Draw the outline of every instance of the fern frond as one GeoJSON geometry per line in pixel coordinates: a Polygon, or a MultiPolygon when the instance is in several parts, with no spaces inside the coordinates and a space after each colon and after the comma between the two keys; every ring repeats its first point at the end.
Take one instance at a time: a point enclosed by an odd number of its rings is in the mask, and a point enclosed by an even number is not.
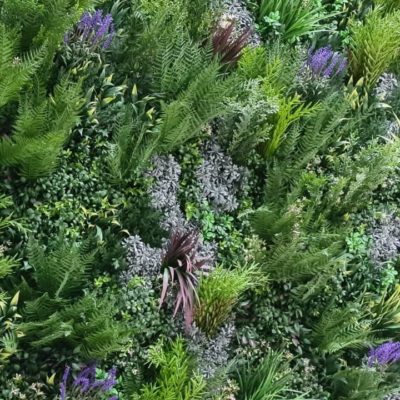
{"type": "Polygon", "coordinates": [[[40,291],[46,292],[52,297],[56,299],[69,298],[75,295],[81,291],[88,277],[89,268],[94,260],[95,251],[92,250],[88,253],[83,253],[80,245],[73,243],[67,243],[60,239],[53,250],[46,254],[44,250],[38,244],[31,241],[28,247],[28,258],[35,271],[34,276],[40,291]]]}
{"type": "Polygon", "coordinates": [[[39,68],[44,58],[45,51],[45,47],[30,52],[21,59],[17,55],[17,50],[19,38],[16,32],[8,30],[5,25],[0,24],[0,107],[2,107],[12,100],[16,99],[20,93],[22,88],[28,83],[34,74],[39,68]]]}
{"type": "Polygon", "coordinates": [[[70,131],[79,119],[78,115],[82,104],[79,85],[70,83],[64,79],[54,90],[54,95],[47,98],[38,98],[32,97],[20,103],[19,115],[14,125],[13,132],[10,138],[0,138],[0,165],[11,166],[19,166],[23,174],[29,178],[35,178],[49,173],[56,167],[59,153],[69,136],[70,131]]]}
{"type": "Polygon", "coordinates": [[[314,328],[313,335],[313,339],[318,348],[321,352],[330,354],[337,353],[348,348],[357,349],[361,349],[372,345],[374,340],[372,333],[371,322],[366,319],[366,315],[361,313],[359,309],[349,306],[345,308],[329,310],[324,313],[314,328]]]}

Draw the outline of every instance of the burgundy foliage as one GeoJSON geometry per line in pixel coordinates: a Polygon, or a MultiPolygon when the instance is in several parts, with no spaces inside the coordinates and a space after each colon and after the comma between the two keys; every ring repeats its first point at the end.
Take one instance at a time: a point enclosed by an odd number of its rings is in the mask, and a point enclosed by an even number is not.
{"type": "Polygon", "coordinates": [[[197,253],[199,245],[199,233],[196,231],[186,231],[176,230],[171,233],[166,250],[164,254],[162,262],[163,278],[162,291],[160,299],[160,308],[165,301],[168,289],[174,284],[178,284],[178,292],[175,305],[174,317],[180,308],[183,310],[186,328],[190,326],[193,320],[194,301],[198,300],[196,288],[198,281],[196,273],[206,269],[206,259],[198,257],[197,253]]]}

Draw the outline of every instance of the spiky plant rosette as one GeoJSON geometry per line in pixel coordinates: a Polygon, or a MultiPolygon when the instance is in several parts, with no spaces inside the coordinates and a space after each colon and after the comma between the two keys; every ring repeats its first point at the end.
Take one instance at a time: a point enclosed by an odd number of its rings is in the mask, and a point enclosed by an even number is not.
{"type": "Polygon", "coordinates": [[[220,24],[216,27],[212,36],[212,47],[214,55],[219,57],[221,63],[224,64],[233,65],[240,59],[243,50],[246,46],[248,42],[250,35],[250,31],[251,30],[247,29],[238,36],[236,38],[234,34],[235,28],[235,22],[233,21],[229,23],[224,25],[220,24]]]}
{"type": "Polygon", "coordinates": [[[188,230],[186,231],[177,229],[172,231],[169,239],[162,259],[161,268],[163,276],[162,290],[160,300],[160,307],[165,303],[168,290],[176,284],[178,285],[178,293],[176,299],[174,311],[174,317],[180,308],[182,308],[186,327],[190,326],[193,320],[193,311],[195,304],[198,299],[197,291],[198,279],[197,273],[203,270],[206,270],[207,258],[197,256],[200,236],[198,230],[188,230]]]}

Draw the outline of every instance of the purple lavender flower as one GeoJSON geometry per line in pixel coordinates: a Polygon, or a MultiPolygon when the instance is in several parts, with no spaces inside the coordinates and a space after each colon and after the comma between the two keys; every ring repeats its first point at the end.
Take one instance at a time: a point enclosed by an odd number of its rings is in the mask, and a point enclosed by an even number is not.
{"type": "Polygon", "coordinates": [[[67,382],[70,370],[70,366],[66,366],[64,372],[60,386],[60,399],[62,400],[66,400],[66,390],[67,382]]]}
{"type": "Polygon", "coordinates": [[[82,370],[74,380],[73,382],[73,386],[79,388],[81,392],[86,392],[89,390],[92,383],[95,379],[96,373],[96,369],[95,364],[92,364],[82,370]]]}
{"type": "Polygon", "coordinates": [[[92,389],[93,388],[97,388],[104,392],[107,392],[113,388],[116,384],[117,383],[116,378],[116,369],[114,366],[108,373],[107,378],[104,380],[99,380],[93,383],[92,389]]]}
{"type": "Polygon", "coordinates": [[[98,9],[95,13],[86,12],[82,15],[75,31],[71,36],[68,32],[64,37],[64,42],[68,43],[75,39],[83,42],[87,42],[93,46],[100,46],[107,49],[110,45],[115,34],[115,30],[111,14],[103,15],[103,11],[98,9]]]}
{"type": "Polygon", "coordinates": [[[370,366],[378,364],[379,365],[386,365],[394,363],[400,360],[400,342],[388,342],[381,345],[374,349],[371,349],[368,355],[368,365],[370,366]]]}
{"type": "MultiPolygon", "coordinates": [[[[93,395],[106,394],[117,384],[116,375],[117,372],[114,366],[108,373],[106,379],[96,380],[96,368],[95,364],[91,364],[83,369],[82,370],[73,381],[68,391],[69,395],[67,393],[67,383],[70,371],[70,367],[66,367],[64,373],[60,386],[61,400],[67,400],[67,394],[69,398],[73,398],[79,393],[81,399],[92,398],[93,395]]],[[[119,400],[115,395],[108,400],[119,400]]]]}
{"type": "Polygon", "coordinates": [[[344,71],[347,65],[347,60],[341,53],[335,52],[329,47],[323,47],[313,52],[311,49],[308,52],[308,57],[306,62],[306,66],[310,69],[313,75],[327,78],[331,78],[335,76],[341,75],[344,71]]]}
{"type": "Polygon", "coordinates": [[[117,384],[116,375],[116,369],[114,366],[108,373],[107,379],[105,380],[104,380],[102,388],[104,392],[106,392],[110,390],[117,384]]]}

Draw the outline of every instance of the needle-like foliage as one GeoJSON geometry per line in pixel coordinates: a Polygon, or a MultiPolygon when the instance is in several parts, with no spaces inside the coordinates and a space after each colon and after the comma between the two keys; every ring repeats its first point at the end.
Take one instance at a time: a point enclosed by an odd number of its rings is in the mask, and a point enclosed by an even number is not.
{"type": "Polygon", "coordinates": [[[199,287],[198,291],[199,301],[195,308],[195,314],[194,319],[198,327],[209,336],[214,335],[221,326],[229,317],[234,307],[239,301],[245,291],[255,287],[267,284],[267,279],[256,265],[243,265],[230,270],[220,267],[215,268],[209,275],[203,275],[199,283],[199,287]]]}
{"type": "Polygon", "coordinates": [[[350,56],[349,61],[350,72],[355,82],[363,79],[366,89],[369,90],[374,86],[378,79],[387,69],[399,54],[399,48],[398,43],[400,39],[399,23],[400,19],[400,12],[398,12],[382,15],[381,10],[378,8],[368,14],[363,24],[358,24],[354,23],[351,29],[350,56]]]}

